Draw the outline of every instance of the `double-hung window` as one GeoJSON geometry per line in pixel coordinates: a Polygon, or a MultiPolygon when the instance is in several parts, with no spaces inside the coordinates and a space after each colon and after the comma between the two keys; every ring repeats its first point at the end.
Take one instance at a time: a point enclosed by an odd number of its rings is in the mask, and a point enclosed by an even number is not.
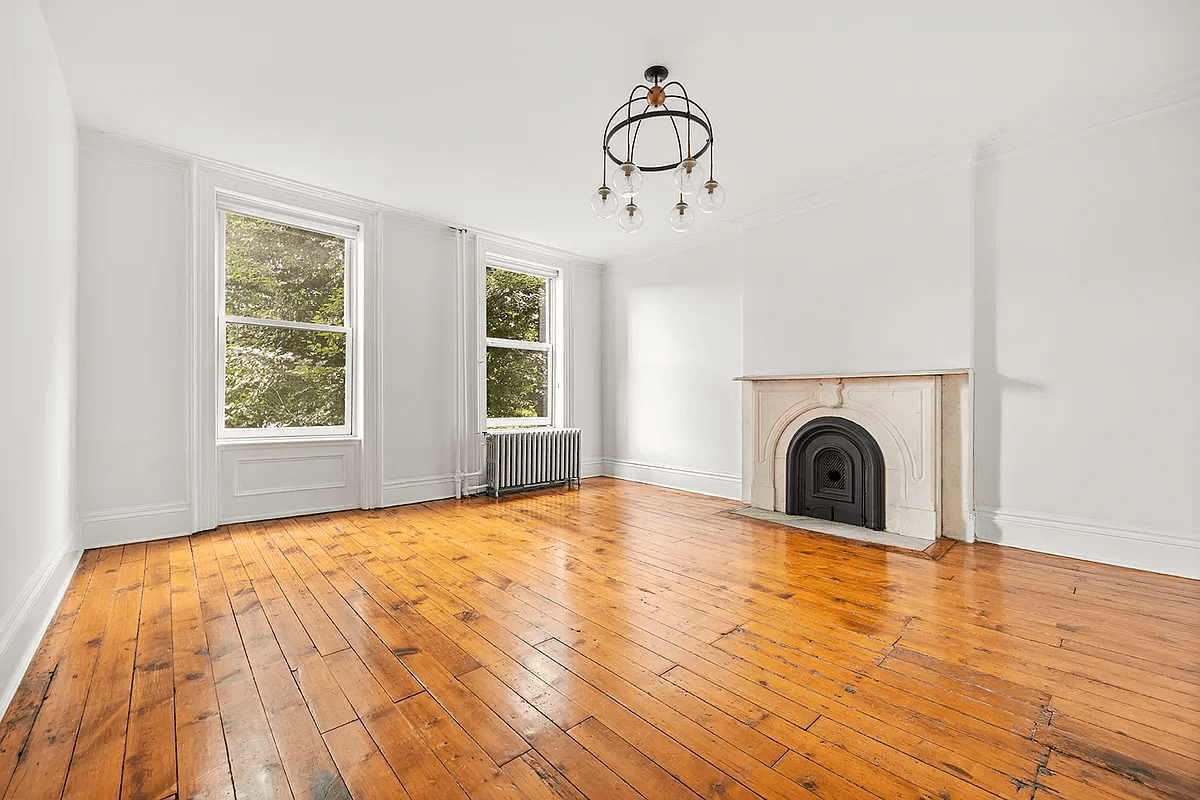
{"type": "Polygon", "coordinates": [[[352,394],[354,353],[352,281],[357,254],[358,227],[352,224],[238,198],[225,198],[218,202],[218,251],[221,270],[219,309],[219,436],[226,438],[329,435],[353,434],[352,394]]]}
{"type": "Polygon", "coordinates": [[[488,263],[485,277],[486,305],[486,395],[488,427],[547,426],[553,423],[554,393],[556,369],[556,271],[508,265],[498,266],[488,263]]]}

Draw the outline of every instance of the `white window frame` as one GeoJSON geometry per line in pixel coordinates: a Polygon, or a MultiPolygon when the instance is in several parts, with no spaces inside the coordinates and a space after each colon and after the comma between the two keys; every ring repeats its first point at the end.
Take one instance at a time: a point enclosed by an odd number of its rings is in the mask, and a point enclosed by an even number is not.
{"type": "Polygon", "coordinates": [[[358,223],[295,207],[230,192],[218,191],[216,201],[215,250],[218,281],[216,296],[217,325],[216,428],[218,440],[322,438],[353,438],[355,434],[355,389],[357,382],[357,339],[355,322],[357,310],[354,302],[358,268],[362,262],[363,227],[358,223]],[[344,424],[339,426],[248,428],[229,428],[225,426],[226,330],[228,323],[311,331],[342,333],[346,336],[345,399],[344,424]],[[244,317],[226,314],[225,277],[226,273],[225,220],[230,213],[341,238],[345,241],[343,326],[244,317]]]}
{"type": "Polygon", "coordinates": [[[521,427],[553,427],[558,416],[558,389],[561,379],[560,319],[562,312],[562,291],[561,270],[493,253],[486,253],[481,276],[481,287],[486,286],[486,272],[489,267],[546,279],[546,342],[532,342],[491,337],[486,336],[486,291],[481,298],[480,312],[483,316],[482,328],[485,360],[488,347],[499,347],[547,352],[547,415],[535,417],[500,418],[486,417],[487,390],[485,366],[483,373],[484,379],[483,394],[484,411],[487,429],[521,427]]]}

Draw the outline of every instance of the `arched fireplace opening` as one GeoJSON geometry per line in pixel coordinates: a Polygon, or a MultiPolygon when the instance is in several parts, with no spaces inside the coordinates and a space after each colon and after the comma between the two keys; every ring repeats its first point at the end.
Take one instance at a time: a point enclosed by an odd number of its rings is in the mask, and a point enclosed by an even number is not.
{"type": "Polygon", "coordinates": [[[792,438],[787,451],[786,514],[813,517],[878,530],[885,530],[885,469],[882,451],[870,433],[853,421],[838,417],[821,417],[808,422],[792,438]]]}

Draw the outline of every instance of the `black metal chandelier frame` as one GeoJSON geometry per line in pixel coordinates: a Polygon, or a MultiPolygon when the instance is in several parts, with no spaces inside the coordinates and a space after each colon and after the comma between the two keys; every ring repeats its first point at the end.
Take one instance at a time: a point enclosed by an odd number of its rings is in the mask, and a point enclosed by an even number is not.
{"type": "Polygon", "coordinates": [[[656,65],[645,69],[644,78],[654,85],[639,84],[631,90],[629,100],[614,111],[606,125],[603,143],[606,172],[608,159],[619,166],[632,162],[641,172],[664,172],[676,169],[688,158],[698,160],[707,153],[709,157],[709,174],[712,175],[712,156],[713,136],[711,120],[701,106],[689,97],[683,84],[677,80],[662,83],[669,75],[666,67],[656,65]],[[672,125],[678,143],[679,160],[672,163],[647,166],[638,165],[634,159],[637,137],[644,122],[661,118],[668,119],[672,125]],[[626,145],[626,158],[621,158],[612,152],[612,141],[621,131],[625,131],[626,145]],[[704,141],[697,151],[692,151],[692,132],[693,124],[704,132],[704,141]],[[667,101],[683,101],[684,108],[668,108],[667,101]],[[651,100],[656,89],[662,92],[657,107],[651,100]],[[678,120],[686,121],[686,136],[681,134],[678,120]],[[633,110],[640,102],[646,104],[637,114],[633,110]],[[679,94],[670,93],[671,87],[678,87],[679,94]],[[618,120],[623,111],[625,116],[618,120]]]}

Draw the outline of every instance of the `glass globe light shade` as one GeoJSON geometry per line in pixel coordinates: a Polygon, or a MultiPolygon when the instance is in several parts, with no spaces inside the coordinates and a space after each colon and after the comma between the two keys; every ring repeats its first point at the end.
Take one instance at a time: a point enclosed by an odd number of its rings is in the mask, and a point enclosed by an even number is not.
{"type": "Polygon", "coordinates": [[[613,217],[617,212],[620,206],[614,192],[606,186],[602,186],[592,195],[591,202],[591,208],[599,219],[607,219],[613,217]]]}
{"type": "Polygon", "coordinates": [[[632,198],[641,190],[643,179],[643,173],[633,162],[627,162],[614,169],[610,176],[611,189],[621,198],[632,198]]]}
{"type": "Polygon", "coordinates": [[[693,195],[700,191],[705,181],[705,173],[702,165],[693,158],[688,158],[683,160],[673,173],[673,178],[678,191],[685,196],[693,195]]]}
{"type": "Polygon", "coordinates": [[[686,202],[681,201],[672,208],[669,221],[672,229],[678,232],[683,232],[691,228],[695,221],[695,213],[686,202]]]}
{"type": "Polygon", "coordinates": [[[643,223],[643,212],[633,202],[629,202],[623,209],[618,218],[618,222],[621,228],[628,233],[634,233],[640,229],[643,223]]]}
{"type": "Polygon", "coordinates": [[[697,199],[697,204],[702,212],[707,213],[713,213],[720,209],[725,203],[726,195],[724,188],[715,181],[710,179],[709,181],[705,182],[703,191],[701,191],[697,199]]]}

